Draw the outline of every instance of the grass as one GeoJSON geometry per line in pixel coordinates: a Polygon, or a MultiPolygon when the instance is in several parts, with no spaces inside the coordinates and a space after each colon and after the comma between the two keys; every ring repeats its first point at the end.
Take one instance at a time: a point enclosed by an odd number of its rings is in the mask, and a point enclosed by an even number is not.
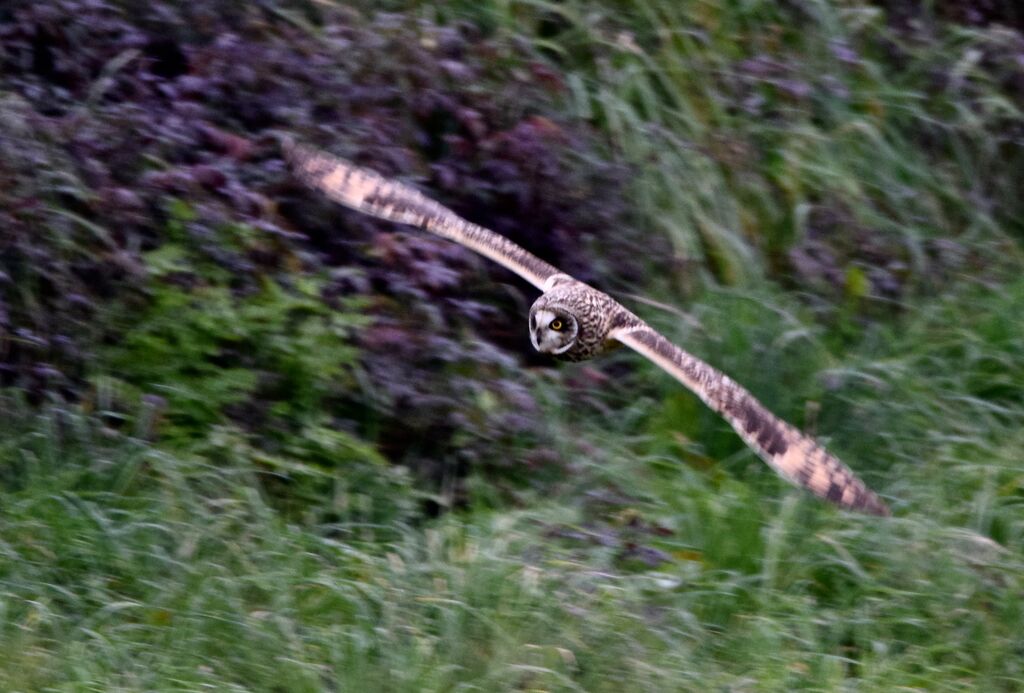
{"type": "MultiPolygon", "coordinates": [[[[527,493],[521,508],[482,508],[425,524],[370,526],[341,512],[332,520],[288,521],[260,481],[261,470],[237,456],[230,466],[171,455],[144,442],[103,436],[89,417],[58,410],[5,422],[2,468],[13,476],[3,506],[0,684],[5,690],[707,690],[710,687],[786,690],[910,687],[942,690],[1016,690],[1023,678],[1019,621],[1024,617],[1020,392],[1008,386],[1020,374],[1020,330],[992,318],[1020,299],[1024,284],[1016,283],[1013,294],[980,289],[960,302],[950,300],[907,321],[900,337],[859,355],[825,398],[834,446],[893,495],[897,518],[887,521],[841,514],[780,483],[737,445],[723,470],[701,465],[700,451],[719,448],[722,426],[700,419],[703,432],[672,454],[693,407],[655,372],[641,369],[635,377],[646,394],[630,406],[628,392],[610,393],[608,404],[624,404],[624,412],[574,411],[552,394],[553,427],[577,463],[571,477],[543,493],[527,493]],[[951,326],[949,318],[974,306],[974,321],[951,326]]],[[[791,330],[779,323],[739,322],[723,333],[711,327],[747,299],[728,291],[711,297],[699,319],[726,360],[737,358],[748,342],[773,331],[777,342],[791,330]]],[[[781,409],[792,408],[818,386],[804,377],[821,366],[794,365],[792,402],[766,394],[781,409]]]]}
{"type": "Polygon", "coordinates": [[[754,281],[778,265],[779,256],[813,230],[813,210],[824,207],[843,210],[846,228],[867,227],[888,240],[926,283],[925,244],[929,238],[963,238],[984,244],[1020,232],[1020,201],[1008,171],[1020,171],[1023,162],[1006,126],[1021,122],[1021,104],[1009,96],[1000,78],[1008,64],[988,70],[979,56],[1001,54],[1012,42],[1012,34],[997,28],[944,30],[927,23],[924,35],[907,37],[888,25],[880,9],[865,2],[811,2],[796,7],[767,2],[726,3],[631,0],[598,3],[527,0],[431,6],[422,12],[456,17],[466,13],[510,37],[529,36],[567,72],[568,101],[576,116],[605,132],[613,152],[636,166],[635,204],[645,226],[670,237],[681,255],[700,261],[728,284],[754,281]]]}
{"type": "MultiPolygon", "coordinates": [[[[492,2],[394,6],[449,21],[471,15],[496,34],[529,39],[566,71],[566,109],[606,135],[610,155],[633,165],[636,222],[671,237],[683,258],[721,280],[716,284],[679,276],[632,288],[672,305],[693,302],[685,316],[640,306],[668,336],[727,371],[785,418],[815,432],[888,498],[896,517],[882,520],[838,512],[779,481],[719,419],[657,369],[624,352],[609,360],[614,380],[596,388],[577,384],[580,366],[522,373],[551,423],[547,441],[519,441],[521,451],[548,444],[569,471],[499,494],[488,476],[471,479],[470,507],[431,520],[414,509],[425,493],[352,434],[332,431],[318,413],[330,400],[317,373],[355,357],[347,341],[356,316],[322,338],[317,307],[283,294],[255,294],[229,318],[243,357],[293,375],[287,401],[304,423],[271,461],[237,431],[216,426],[195,446],[210,421],[185,421],[178,441],[149,441],[145,427],[114,433],[102,413],[64,405],[30,407],[5,393],[0,424],[0,688],[7,691],[797,690],[1021,690],[1024,686],[1024,464],[1024,328],[1021,321],[1019,153],[1008,149],[998,130],[1021,115],[989,68],[971,56],[1009,40],[996,29],[938,29],[929,41],[906,42],[903,70],[891,69],[885,43],[902,38],[873,7],[855,2],[807,4],[800,22],[769,2],[492,2]],[[840,285],[812,285],[786,268],[791,249],[823,235],[838,258],[840,285]],[[898,297],[880,295],[870,270],[888,258],[902,264],[898,297]],[[951,242],[962,259],[943,265],[933,257],[935,239],[951,242]],[[840,216],[831,237],[817,215],[824,209],[840,216]],[[864,238],[884,248],[883,260],[861,254],[864,238]],[[940,90],[928,80],[935,72],[957,76],[940,90]]],[[[194,374],[201,363],[173,346],[182,340],[202,351],[202,337],[223,322],[168,293],[166,314],[149,315],[119,347],[116,377],[144,384],[152,367],[194,374]],[[126,348],[142,339],[162,345],[151,365],[126,348]]],[[[256,383],[225,383],[227,401],[256,383]]]]}

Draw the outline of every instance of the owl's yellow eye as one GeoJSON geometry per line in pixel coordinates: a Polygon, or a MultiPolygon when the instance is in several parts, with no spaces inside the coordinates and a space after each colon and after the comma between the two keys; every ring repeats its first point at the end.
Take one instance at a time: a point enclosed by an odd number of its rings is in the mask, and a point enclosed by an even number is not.
{"type": "Polygon", "coordinates": [[[563,321],[556,319],[549,324],[549,326],[552,330],[559,331],[563,328],[563,321]]]}

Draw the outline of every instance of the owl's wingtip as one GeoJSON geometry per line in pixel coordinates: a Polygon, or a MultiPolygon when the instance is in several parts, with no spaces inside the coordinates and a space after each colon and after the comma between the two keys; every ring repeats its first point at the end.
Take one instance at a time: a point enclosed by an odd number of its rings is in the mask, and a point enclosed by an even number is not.
{"type": "Polygon", "coordinates": [[[880,517],[892,517],[892,512],[889,506],[880,498],[872,492],[869,491],[869,497],[863,501],[849,508],[863,513],[880,517]]]}
{"type": "Polygon", "coordinates": [[[892,517],[892,512],[889,506],[881,500],[877,500],[875,504],[868,509],[868,512],[879,517],[892,517]]]}

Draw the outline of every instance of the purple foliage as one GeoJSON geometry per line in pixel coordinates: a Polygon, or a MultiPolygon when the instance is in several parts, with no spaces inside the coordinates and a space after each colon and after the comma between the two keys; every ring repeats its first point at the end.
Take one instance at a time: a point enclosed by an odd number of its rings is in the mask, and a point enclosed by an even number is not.
{"type": "Polygon", "coordinates": [[[903,28],[908,28],[915,24],[919,25],[935,20],[942,20],[970,26],[984,27],[994,25],[1002,25],[1024,31],[1024,9],[1015,0],[936,0],[932,3],[921,0],[875,0],[875,3],[886,9],[891,22],[903,28]]]}
{"type": "MultiPolygon", "coordinates": [[[[82,396],[94,353],[132,327],[123,307],[147,302],[144,253],[173,239],[196,249],[234,277],[231,285],[241,292],[270,276],[286,282],[288,273],[329,271],[325,301],[363,294],[376,323],[359,338],[371,392],[349,392],[338,405],[340,424],[376,438],[391,459],[415,461],[426,476],[444,478],[512,439],[542,435],[545,426],[528,391],[511,376],[528,348],[522,313],[532,294],[517,278],[455,245],[342,210],[292,182],[276,149],[276,135],[284,131],[420,185],[448,205],[586,279],[595,279],[586,249],[597,239],[604,253],[620,259],[613,271],[619,280],[640,276],[637,248],[652,242],[627,225],[620,191],[625,172],[601,161],[595,136],[558,120],[562,78],[519,47],[481,38],[471,27],[442,27],[392,14],[369,20],[344,9],[310,10],[315,32],[251,4],[208,2],[109,3],[98,0],[61,0],[45,3],[18,2],[0,11],[0,364],[0,383],[21,387],[35,398],[82,396]],[[239,223],[259,230],[266,241],[240,249],[224,245],[218,230],[239,223]],[[468,439],[455,437],[467,428],[478,432],[468,439]]],[[[182,272],[167,279],[187,288],[194,279],[182,272]]]]}

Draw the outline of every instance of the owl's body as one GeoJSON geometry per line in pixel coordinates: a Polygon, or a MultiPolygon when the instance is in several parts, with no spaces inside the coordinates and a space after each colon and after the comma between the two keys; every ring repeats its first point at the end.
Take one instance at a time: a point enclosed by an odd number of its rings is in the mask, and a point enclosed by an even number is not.
{"type": "Polygon", "coordinates": [[[575,362],[587,360],[622,345],[613,338],[615,331],[622,328],[641,325],[642,321],[606,294],[563,274],[557,274],[548,279],[545,292],[536,300],[530,310],[529,324],[531,340],[535,348],[542,353],[548,353],[562,360],[575,362]],[[551,324],[563,324],[558,330],[553,330],[551,324]]]}
{"type": "Polygon", "coordinates": [[[582,283],[493,232],[469,222],[415,190],[330,155],[286,142],[285,154],[302,180],[351,208],[388,220],[415,225],[472,249],[514,271],[543,292],[530,309],[529,328],[531,343],[539,351],[567,361],[583,361],[625,344],[665,370],[725,418],[747,444],[783,477],[838,505],[880,515],[890,514],[886,505],[839,460],[810,437],[775,416],[747,390],[705,362],[679,348],[608,295],[582,283]]]}

